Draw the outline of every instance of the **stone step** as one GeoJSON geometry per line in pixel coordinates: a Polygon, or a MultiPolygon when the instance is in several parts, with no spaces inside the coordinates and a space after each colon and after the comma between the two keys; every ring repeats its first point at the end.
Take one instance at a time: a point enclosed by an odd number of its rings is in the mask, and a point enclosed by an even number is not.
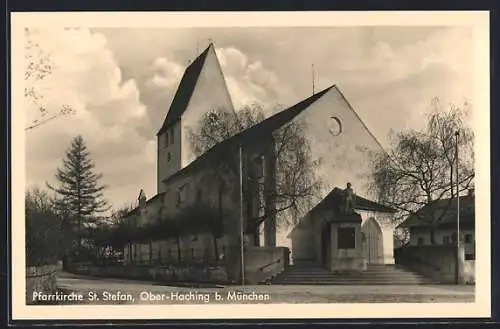
{"type": "Polygon", "coordinates": [[[398,275],[413,274],[416,272],[404,271],[351,271],[353,272],[345,271],[332,271],[322,270],[314,271],[316,270],[302,271],[290,270],[286,270],[287,273],[299,274],[304,275],[325,274],[342,275],[392,275],[390,274],[398,275]]]}
{"type": "Polygon", "coordinates": [[[394,275],[386,276],[381,275],[373,276],[360,276],[338,275],[327,275],[329,274],[321,275],[312,275],[308,276],[288,274],[283,274],[278,276],[297,279],[309,279],[307,278],[314,279],[343,279],[345,278],[361,280],[387,280],[410,279],[421,279],[425,278],[424,276],[414,275],[408,274],[410,275],[392,276],[394,275]]]}
{"type": "Polygon", "coordinates": [[[313,277],[289,276],[285,275],[283,276],[278,276],[273,279],[273,281],[291,281],[298,282],[321,281],[331,281],[354,282],[385,282],[389,283],[404,282],[420,282],[427,281],[432,282],[428,279],[423,277],[414,277],[410,276],[406,277],[364,277],[334,276],[323,276],[313,277]]]}
{"type": "Polygon", "coordinates": [[[310,266],[291,266],[285,271],[267,281],[272,284],[282,284],[341,285],[410,285],[437,284],[434,281],[420,274],[405,269],[395,265],[387,265],[383,264],[377,265],[369,265],[365,271],[358,271],[332,272],[315,264],[310,266]]]}
{"type": "Polygon", "coordinates": [[[410,280],[427,279],[422,276],[410,276],[412,275],[395,277],[393,276],[378,276],[374,277],[364,276],[336,276],[332,275],[328,276],[328,275],[309,276],[287,275],[280,275],[275,278],[279,278],[298,279],[309,279],[313,280],[328,279],[339,279],[362,280],[410,280]]]}
{"type": "MultiPolygon", "coordinates": [[[[388,266],[380,267],[375,267],[369,266],[363,271],[390,271],[399,270],[406,271],[406,269],[401,267],[388,266]]],[[[327,268],[319,266],[302,267],[294,266],[290,266],[289,265],[288,270],[312,270],[329,271],[327,268]]],[[[356,270],[351,270],[354,271],[356,270]]]]}
{"type": "Polygon", "coordinates": [[[339,276],[295,276],[281,275],[274,278],[277,280],[281,279],[292,280],[311,280],[315,281],[320,280],[339,280],[360,281],[403,281],[428,280],[424,277],[415,276],[395,277],[361,277],[339,276]]]}
{"type": "Polygon", "coordinates": [[[325,269],[300,269],[302,270],[296,269],[287,269],[288,272],[309,274],[310,273],[380,273],[384,274],[389,273],[395,273],[399,274],[404,273],[412,273],[411,271],[401,270],[402,269],[384,270],[377,271],[377,270],[354,271],[329,271],[325,269]]]}
{"type": "Polygon", "coordinates": [[[329,284],[333,285],[337,284],[342,285],[354,285],[352,286],[359,285],[412,285],[431,284],[435,284],[434,282],[430,281],[414,280],[416,281],[370,281],[362,280],[358,281],[338,280],[316,280],[318,281],[311,280],[307,281],[303,280],[298,281],[294,280],[276,280],[271,282],[274,284],[293,284],[297,285],[320,284],[329,284]]]}
{"type": "Polygon", "coordinates": [[[413,279],[414,280],[357,280],[335,279],[321,279],[317,280],[311,279],[304,280],[292,279],[277,279],[270,282],[273,283],[293,283],[299,285],[301,284],[318,283],[322,282],[331,284],[335,283],[351,285],[357,285],[361,284],[372,285],[390,285],[411,284],[415,284],[415,285],[427,283],[434,283],[434,281],[413,279]]]}
{"type": "Polygon", "coordinates": [[[300,278],[302,279],[294,278],[276,278],[276,279],[272,281],[278,282],[276,281],[298,282],[325,281],[325,282],[329,281],[342,282],[385,282],[389,283],[402,282],[418,282],[429,281],[430,283],[430,280],[420,279],[411,279],[389,280],[378,279],[366,280],[361,280],[342,278],[320,278],[322,279],[314,278],[300,278]]]}
{"type": "MultiPolygon", "coordinates": [[[[381,268],[373,268],[369,267],[365,270],[361,271],[358,272],[367,273],[405,273],[412,272],[402,268],[391,267],[381,268]]],[[[301,267],[299,268],[291,267],[287,269],[287,271],[301,273],[311,273],[324,272],[331,273],[331,271],[321,267],[315,267],[305,268],[301,267]]],[[[350,272],[355,273],[359,271],[344,271],[348,273],[350,272]]],[[[343,271],[338,271],[341,272],[343,271]]]]}

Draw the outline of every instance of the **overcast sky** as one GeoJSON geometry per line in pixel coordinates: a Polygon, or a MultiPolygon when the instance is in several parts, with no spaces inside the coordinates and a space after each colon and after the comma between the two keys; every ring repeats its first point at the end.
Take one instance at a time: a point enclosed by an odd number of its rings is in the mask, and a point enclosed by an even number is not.
{"type": "MultiPolygon", "coordinates": [[[[74,116],[60,118],[26,133],[27,184],[31,186],[53,181],[54,174],[72,138],[78,134],[83,136],[96,164],[96,170],[103,173],[103,183],[109,185],[105,195],[113,205],[118,206],[135,201],[142,187],[149,198],[156,193],[156,133],[161,124],[184,69],[192,59],[208,45],[210,39],[214,41],[235,106],[256,102],[270,108],[277,103],[291,105],[312,94],[311,64],[315,65],[317,90],[336,84],[381,143],[386,144],[389,131],[421,126],[423,113],[429,110],[432,97],[439,97],[443,103],[461,104],[465,99],[472,103],[472,31],[466,28],[394,27],[379,28],[367,27],[340,27],[336,28],[280,28],[158,29],[96,29],[40,30],[32,37],[50,54],[55,66],[53,74],[41,85],[48,107],[68,102],[77,110],[74,116]]],[[[37,113],[33,106],[27,106],[28,121],[37,113]]]]}

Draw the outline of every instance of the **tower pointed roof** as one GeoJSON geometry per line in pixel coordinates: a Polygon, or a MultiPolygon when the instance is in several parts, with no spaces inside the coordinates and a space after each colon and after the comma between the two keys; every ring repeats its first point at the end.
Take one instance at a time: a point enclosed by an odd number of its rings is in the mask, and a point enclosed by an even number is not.
{"type": "Polygon", "coordinates": [[[159,135],[165,131],[169,126],[178,121],[186,109],[192,96],[204,64],[210,49],[214,47],[213,43],[210,43],[208,47],[187,67],[172,101],[162,126],[156,135],[159,135]]]}
{"type": "Polygon", "coordinates": [[[237,134],[222,141],[211,148],[187,166],[178,171],[172,175],[163,180],[164,183],[181,175],[185,175],[196,168],[198,168],[211,159],[219,157],[234,145],[250,143],[250,144],[255,143],[260,137],[281,127],[289,122],[328,92],[328,91],[337,86],[333,85],[325,89],[278,113],[251,127],[238,133],[237,134]]]}

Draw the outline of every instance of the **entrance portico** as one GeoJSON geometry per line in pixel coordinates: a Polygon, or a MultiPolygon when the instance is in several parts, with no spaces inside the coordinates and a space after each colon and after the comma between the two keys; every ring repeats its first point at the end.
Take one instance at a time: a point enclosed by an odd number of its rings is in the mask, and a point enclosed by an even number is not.
{"type": "Polygon", "coordinates": [[[315,207],[304,217],[303,221],[296,226],[289,235],[292,241],[292,260],[294,264],[307,263],[319,264],[332,271],[355,270],[364,270],[368,264],[382,264],[393,263],[393,251],[392,236],[393,229],[390,223],[395,210],[362,197],[356,196],[356,201],[352,213],[346,214],[341,211],[343,203],[343,189],[335,188],[315,207]]]}

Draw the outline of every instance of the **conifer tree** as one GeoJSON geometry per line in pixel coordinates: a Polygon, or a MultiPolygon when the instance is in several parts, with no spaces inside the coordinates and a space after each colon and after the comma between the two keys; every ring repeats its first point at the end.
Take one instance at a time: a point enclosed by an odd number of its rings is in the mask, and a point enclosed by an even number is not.
{"type": "Polygon", "coordinates": [[[54,187],[46,183],[50,189],[56,192],[58,197],[55,206],[59,213],[66,217],[66,226],[77,235],[77,247],[81,247],[83,235],[86,229],[98,223],[103,213],[109,210],[109,206],[103,195],[103,191],[106,186],[98,184],[103,175],[94,173],[95,164],[91,159],[90,154],[82,137],[79,135],[73,139],[70,146],[67,150],[61,167],[57,169],[55,176],[60,186],[54,187]]]}

